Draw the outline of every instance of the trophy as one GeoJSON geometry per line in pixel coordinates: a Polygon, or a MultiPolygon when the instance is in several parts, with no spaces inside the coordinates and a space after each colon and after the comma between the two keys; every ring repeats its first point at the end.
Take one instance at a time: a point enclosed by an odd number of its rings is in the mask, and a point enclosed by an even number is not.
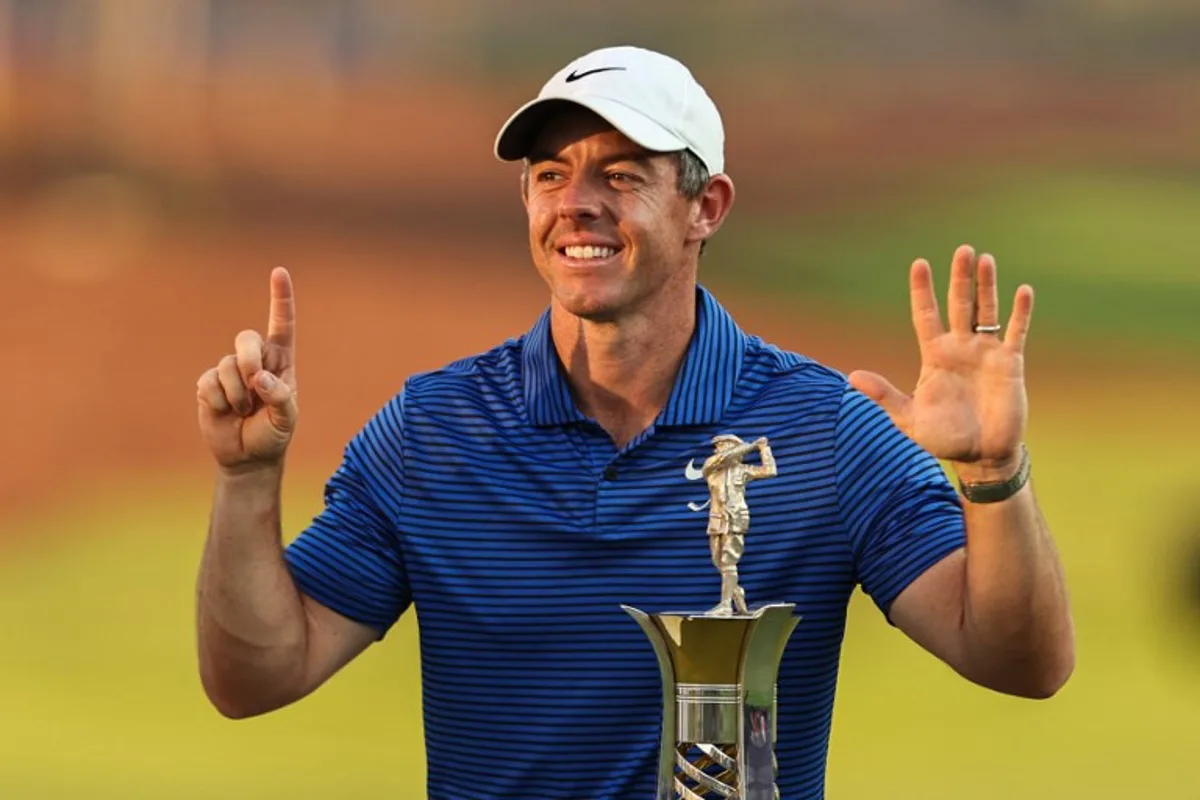
{"type": "Polygon", "coordinates": [[[750,517],[744,493],[747,482],[776,475],[775,460],[765,437],[748,444],[735,435],[723,434],[713,438],[714,453],[696,476],[705,478],[711,498],[702,506],[689,505],[694,511],[709,507],[708,533],[713,563],[721,575],[721,601],[708,611],[647,613],[623,604],[652,642],[659,664],[664,692],[656,800],[777,800],[775,745],[776,729],[776,680],[784,649],[800,617],[793,615],[794,604],[770,603],[750,610],[738,581],[737,565],[741,558],[750,517]],[[758,449],[761,465],[745,464],[743,458],[758,449]]]}

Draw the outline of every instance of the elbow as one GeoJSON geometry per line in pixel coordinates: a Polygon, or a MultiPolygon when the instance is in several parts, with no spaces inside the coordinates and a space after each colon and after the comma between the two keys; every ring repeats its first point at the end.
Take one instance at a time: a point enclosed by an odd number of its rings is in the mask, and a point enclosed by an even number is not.
{"type": "Polygon", "coordinates": [[[230,691],[223,691],[205,682],[204,687],[206,696],[215,710],[228,720],[241,720],[263,715],[287,705],[287,701],[281,701],[271,698],[230,691]]]}
{"type": "Polygon", "coordinates": [[[259,681],[251,680],[228,670],[222,670],[202,661],[200,669],[201,684],[206,697],[214,709],[227,719],[240,720],[262,715],[288,704],[289,700],[281,696],[278,690],[265,686],[259,681]]]}
{"type": "Polygon", "coordinates": [[[245,719],[263,714],[270,709],[259,707],[250,701],[244,692],[239,692],[225,680],[211,671],[201,669],[201,683],[205,694],[211,706],[225,718],[233,720],[245,719]]]}
{"type": "Polygon", "coordinates": [[[1073,644],[1069,643],[1051,658],[1041,671],[1032,696],[1033,699],[1048,699],[1056,695],[1067,683],[1074,671],[1075,665],[1075,656],[1073,644]]]}
{"type": "Polygon", "coordinates": [[[1006,695],[1035,700],[1045,700],[1056,696],[1068,682],[1075,669],[1075,656],[1074,643],[1072,637],[1066,637],[1050,646],[1045,646],[1032,650],[1024,647],[1003,653],[993,652],[985,661],[977,662],[977,668],[960,673],[977,684],[1006,695]]]}
{"type": "Polygon", "coordinates": [[[256,712],[248,706],[229,699],[213,692],[206,692],[211,705],[224,717],[231,720],[240,720],[257,716],[260,712],[256,712]]]}
{"type": "Polygon", "coordinates": [[[1073,625],[1068,616],[1065,626],[1056,641],[1056,646],[1052,647],[1050,656],[1046,659],[1039,688],[1041,690],[1039,699],[1047,699],[1057,694],[1067,683],[1074,672],[1076,664],[1076,655],[1074,631],[1073,625]]]}
{"type": "Polygon", "coordinates": [[[1068,682],[1075,669],[1075,653],[1072,641],[1067,640],[1048,653],[1043,653],[1030,664],[1030,668],[1023,670],[1023,678],[1017,686],[1012,687],[1011,693],[1028,699],[1045,700],[1056,696],[1068,682]]]}

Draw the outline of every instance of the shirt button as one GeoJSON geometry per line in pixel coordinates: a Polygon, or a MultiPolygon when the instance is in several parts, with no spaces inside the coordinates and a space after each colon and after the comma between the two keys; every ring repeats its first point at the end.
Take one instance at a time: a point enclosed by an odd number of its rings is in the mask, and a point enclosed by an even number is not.
{"type": "Polygon", "coordinates": [[[613,481],[617,478],[618,472],[615,466],[610,466],[605,469],[603,475],[604,479],[609,481],[613,481]]]}

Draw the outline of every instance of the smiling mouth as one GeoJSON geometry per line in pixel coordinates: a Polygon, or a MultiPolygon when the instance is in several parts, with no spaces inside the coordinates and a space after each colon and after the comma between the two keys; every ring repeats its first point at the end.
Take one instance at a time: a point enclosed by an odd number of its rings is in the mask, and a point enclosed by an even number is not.
{"type": "Polygon", "coordinates": [[[620,252],[620,248],[604,246],[583,245],[585,246],[570,246],[558,248],[559,254],[571,260],[584,262],[591,261],[599,262],[612,258],[620,252]]]}

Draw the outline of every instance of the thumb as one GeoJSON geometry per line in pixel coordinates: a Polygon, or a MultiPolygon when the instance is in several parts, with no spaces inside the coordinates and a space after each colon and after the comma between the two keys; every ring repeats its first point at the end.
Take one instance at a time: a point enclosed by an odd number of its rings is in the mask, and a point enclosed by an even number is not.
{"type": "Polygon", "coordinates": [[[265,405],[272,425],[281,432],[289,433],[294,430],[298,413],[295,392],[287,383],[266,370],[262,370],[254,378],[254,389],[265,405]]]}
{"type": "Polygon", "coordinates": [[[847,378],[851,386],[878,404],[901,430],[907,431],[911,398],[899,390],[884,377],[874,372],[860,370],[852,372],[847,378]]]}

